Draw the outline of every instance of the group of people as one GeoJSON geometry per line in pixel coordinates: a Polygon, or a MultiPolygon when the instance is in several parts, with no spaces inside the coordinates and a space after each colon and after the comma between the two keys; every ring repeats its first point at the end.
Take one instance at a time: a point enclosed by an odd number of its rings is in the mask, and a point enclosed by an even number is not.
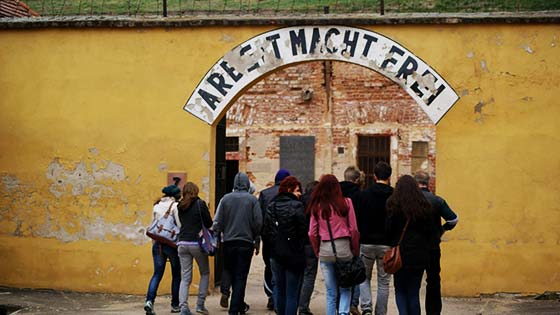
{"type": "MultiPolygon", "coordinates": [[[[253,194],[252,185],[247,175],[241,172],[235,176],[233,192],[226,194],[219,203],[213,223],[204,202],[198,198],[198,192],[185,187],[175,215],[181,226],[177,259],[173,258],[172,249],[156,244],[152,248],[155,271],[147,294],[146,311],[152,310],[156,291],[167,257],[171,262],[172,269],[181,268],[180,280],[176,280],[177,271],[173,271],[172,291],[179,294],[172,293],[172,311],[190,314],[186,297],[192,277],[192,259],[197,261],[201,275],[196,311],[205,314],[209,313],[204,306],[208,283],[208,257],[201,253],[195,240],[202,226],[212,226],[215,233],[221,235],[224,259],[221,307],[228,307],[231,315],[246,314],[250,306],[244,301],[247,279],[253,255],[258,254],[262,243],[262,256],[265,262],[264,289],[268,297],[267,308],[281,315],[312,315],[309,305],[319,265],[326,285],[326,315],[342,315],[361,314],[386,314],[391,275],[385,272],[382,265],[383,256],[393,246],[400,245],[403,266],[393,276],[396,302],[400,314],[421,314],[419,292],[424,271],[427,275],[425,310],[427,314],[441,314],[440,263],[440,242],[442,234],[456,225],[458,218],[444,200],[429,191],[429,175],[425,172],[401,176],[393,189],[390,185],[392,170],[388,163],[379,161],[374,170],[375,183],[364,189],[362,173],[355,167],[348,167],[341,182],[333,175],[327,174],[307,185],[304,192],[300,181],[283,168],[276,173],[274,185],[260,192],[258,200],[253,194]],[[342,288],[336,282],[335,260],[348,260],[360,256],[366,268],[366,281],[352,288],[342,288]],[[377,269],[377,298],[374,309],[371,294],[371,279],[374,265],[377,269]]],[[[154,214],[162,214],[176,196],[163,190],[165,195],[154,207],[154,214]]]]}
{"type": "Polygon", "coordinates": [[[207,228],[211,228],[213,223],[206,203],[198,197],[199,189],[194,182],[186,182],[182,190],[175,184],[164,187],[162,191],[164,195],[156,202],[153,208],[153,218],[157,220],[169,211],[169,215],[173,216],[176,224],[180,229],[177,239],[176,247],[160,242],[153,241],[152,252],[154,271],[149,283],[144,309],[147,315],[155,315],[154,304],[158,287],[163,277],[167,260],[170,261],[172,277],[171,286],[172,295],[171,306],[171,312],[186,315],[192,314],[188,305],[188,294],[190,285],[192,281],[193,261],[196,261],[200,274],[199,291],[196,306],[196,312],[202,314],[208,314],[205,304],[209,284],[210,274],[209,260],[207,255],[202,252],[198,242],[200,231],[203,225],[207,228]]]}

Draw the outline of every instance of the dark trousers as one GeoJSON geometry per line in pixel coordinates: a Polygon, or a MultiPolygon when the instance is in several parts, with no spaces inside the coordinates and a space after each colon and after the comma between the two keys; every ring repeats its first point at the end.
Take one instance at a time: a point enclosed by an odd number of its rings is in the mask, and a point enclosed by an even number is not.
{"type": "Polygon", "coordinates": [[[267,242],[263,240],[262,245],[262,257],[265,264],[264,282],[263,285],[265,293],[268,297],[272,297],[273,295],[274,284],[273,281],[273,275],[270,263],[271,253],[271,246],[267,242]]]}
{"type": "Polygon", "coordinates": [[[396,302],[399,314],[400,315],[421,315],[421,310],[419,296],[421,282],[424,270],[420,269],[407,269],[403,268],[394,274],[394,282],[396,302]]]}
{"type": "Polygon", "coordinates": [[[237,315],[244,310],[245,291],[246,289],[247,279],[250,268],[254,248],[252,243],[241,241],[231,241],[229,242],[224,242],[224,262],[226,271],[229,272],[231,279],[231,286],[232,292],[229,310],[229,315],[237,315]]]}
{"type": "Polygon", "coordinates": [[[426,290],[425,309],[427,315],[437,315],[441,314],[442,307],[441,294],[441,286],[440,273],[441,269],[440,264],[441,252],[440,247],[436,249],[430,249],[430,259],[428,267],[426,270],[426,290]]]}
{"type": "Polygon", "coordinates": [[[167,260],[169,259],[171,266],[172,280],[171,285],[172,297],[171,306],[179,306],[179,290],[181,279],[180,261],[178,256],[177,249],[164,244],[160,244],[155,241],[152,247],[152,251],[154,270],[153,274],[150,280],[146,297],[146,301],[154,301],[156,297],[158,288],[164,274],[167,260]]]}
{"type": "Polygon", "coordinates": [[[231,289],[231,277],[228,271],[224,268],[221,273],[220,284],[220,292],[228,297],[230,296],[231,292],[230,287],[231,289]]]}
{"type": "Polygon", "coordinates": [[[299,308],[300,312],[303,311],[308,312],[310,311],[309,307],[310,301],[314,288],[318,267],[318,259],[315,254],[311,245],[305,245],[304,249],[306,258],[305,257],[306,265],[304,272],[303,281],[299,301],[299,308]]]}
{"type": "Polygon", "coordinates": [[[303,275],[303,269],[299,270],[295,270],[279,263],[271,257],[271,266],[274,277],[275,284],[274,285],[274,296],[275,310],[278,315],[295,315],[297,314],[300,291],[303,275]]]}

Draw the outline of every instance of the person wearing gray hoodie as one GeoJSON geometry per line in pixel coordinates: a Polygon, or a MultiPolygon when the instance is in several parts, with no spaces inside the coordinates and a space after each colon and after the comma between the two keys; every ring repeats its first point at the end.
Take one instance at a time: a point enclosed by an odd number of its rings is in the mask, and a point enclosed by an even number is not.
{"type": "Polygon", "coordinates": [[[214,220],[214,229],[216,233],[223,233],[224,267],[231,277],[232,293],[229,308],[229,315],[245,314],[248,310],[248,305],[244,303],[246,284],[254,249],[258,255],[258,247],[254,246],[260,237],[263,220],[262,213],[259,203],[256,197],[249,193],[250,186],[250,182],[247,174],[240,172],[234,177],[234,188],[233,192],[226,194],[221,200],[216,211],[216,216],[214,220]]]}

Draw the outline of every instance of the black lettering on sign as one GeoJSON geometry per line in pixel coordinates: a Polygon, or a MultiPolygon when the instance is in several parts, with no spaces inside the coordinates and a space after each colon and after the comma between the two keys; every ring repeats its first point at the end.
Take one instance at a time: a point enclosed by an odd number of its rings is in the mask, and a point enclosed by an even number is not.
{"type": "Polygon", "coordinates": [[[224,77],[221,74],[217,73],[213,73],[208,77],[207,82],[209,83],[219,92],[220,92],[224,97],[227,93],[226,89],[230,89],[234,85],[227,84],[224,77]]]}
{"type": "Polygon", "coordinates": [[[290,38],[292,50],[292,55],[297,57],[298,53],[298,47],[302,49],[301,50],[302,54],[307,54],[306,40],[305,33],[305,29],[300,29],[296,35],[295,31],[290,31],[290,38]]]}
{"type": "MultiPolygon", "coordinates": [[[[248,53],[247,52],[251,50],[251,48],[252,48],[250,44],[247,45],[241,48],[240,52],[240,56],[243,56],[248,53]]],[[[249,72],[250,72],[260,67],[260,66],[257,61],[256,63],[250,66],[247,70],[249,72]]],[[[249,56],[251,56],[250,54],[249,56]]]]}
{"type": "MultiPolygon", "coordinates": [[[[433,93],[428,99],[424,101],[428,107],[441,93],[446,88],[444,84],[441,84],[437,89],[436,93],[433,93]]],[[[425,92],[420,91],[420,88],[418,82],[414,82],[410,87],[419,97],[423,99],[424,93],[425,92]]],[[[433,78],[434,78],[434,84],[438,79],[428,70],[427,70],[423,73],[422,77],[425,77],[429,75],[433,78]]]]}
{"type": "Polygon", "coordinates": [[[375,37],[367,34],[364,34],[364,39],[366,39],[366,41],[362,55],[366,58],[369,53],[369,52],[372,42],[377,42],[378,40],[379,39],[375,37]]]}
{"type": "Polygon", "coordinates": [[[336,47],[333,49],[330,48],[328,43],[329,43],[331,36],[336,35],[340,35],[340,31],[339,30],[335,28],[332,28],[328,30],[325,36],[325,43],[326,51],[329,53],[335,53],[339,50],[336,47]]]}
{"type": "Polygon", "coordinates": [[[389,63],[394,64],[396,64],[397,60],[394,58],[392,56],[392,53],[396,53],[401,56],[405,55],[404,54],[404,51],[395,46],[392,46],[389,52],[389,53],[391,56],[390,58],[384,60],[381,66],[382,69],[385,69],[389,63]]]}
{"type": "Polygon", "coordinates": [[[354,32],[353,37],[354,38],[350,39],[350,35],[352,31],[348,30],[346,30],[344,36],[344,42],[346,46],[342,52],[343,55],[350,47],[350,57],[354,57],[356,47],[360,33],[358,32],[354,32]]]}
{"type": "Polygon", "coordinates": [[[220,64],[220,65],[232,79],[236,82],[238,82],[243,76],[243,74],[236,72],[236,69],[232,67],[230,67],[226,61],[222,61],[220,64]]]}
{"type": "Polygon", "coordinates": [[[216,105],[215,104],[219,102],[219,98],[212,94],[202,89],[200,89],[199,88],[198,93],[208,105],[209,106],[214,110],[216,109],[216,105]]]}
{"type": "Polygon", "coordinates": [[[280,51],[278,45],[277,41],[280,37],[280,35],[278,34],[274,34],[267,37],[266,36],[266,40],[271,42],[272,44],[275,56],[277,59],[281,59],[280,51]]]}
{"type": "Polygon", "coordinates": [[[313,28],[312,37],[310,44],[310,48],[309,52],[312,54],[314,54],[317,46],[320,42],[320,33],[318,28],[313,28]]]}
{"type": "Polygon", "coordinates": [[[410,75],[416,71],[418,67],[418,63],[417,62],[413,57],[409,56],[407,58],[398,71],[396,77],[399,78],[402,76],[405,80],[410,75]]]}

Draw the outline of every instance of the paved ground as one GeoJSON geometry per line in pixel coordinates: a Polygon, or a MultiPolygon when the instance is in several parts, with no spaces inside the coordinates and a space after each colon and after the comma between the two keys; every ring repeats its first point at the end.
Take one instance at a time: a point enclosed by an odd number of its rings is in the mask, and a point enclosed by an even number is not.
{"type": "MultiPolygon", "coordinates": [[[[5,314],[4,309],[14,306],[14,310],[18,308],[17,314],[144,314],[143,310],[144,296],[130,295],[98,294],[48,290],[39,290],[4,288],[0,287],[0,315],[5,314]]],[[[537,300],[531,296],[521,296],[513,294],[498,294],[491,296],[476,298],[459,298],[447,297],[443,299],[444,310],[443,314],[461,315],[528,314],[560,315],[560,301],[557,294],[553,294],[551,300],[537,300]]],[[[263,267],[261,257],[259,256],[254,258],[248,285],[246,301],[251,305],[250,314],[274,315],[266,309],[266,298],[262,290],[262,273],[263,267]]],[[[322,315],[325,311],[325,289],[323,280],[319,272],[311,304],[312,311],[317,315],[322,315]]],[[[207,307],[212,315],[226,315],[228,311],[219,307],[220,294],[216,290],[207,299],[207,307]]],[[[170,314],[170,296],[159,296],[156,301],[156,311],[158,315],[165,314],[170,314]]],[[[389,304],[389,315],[398,315],[394,299],[394,293],[391,292],[389,304]]],[[[192,295],[189,299],[191,305],[195,303],[196,298],[192,295]]]]}

